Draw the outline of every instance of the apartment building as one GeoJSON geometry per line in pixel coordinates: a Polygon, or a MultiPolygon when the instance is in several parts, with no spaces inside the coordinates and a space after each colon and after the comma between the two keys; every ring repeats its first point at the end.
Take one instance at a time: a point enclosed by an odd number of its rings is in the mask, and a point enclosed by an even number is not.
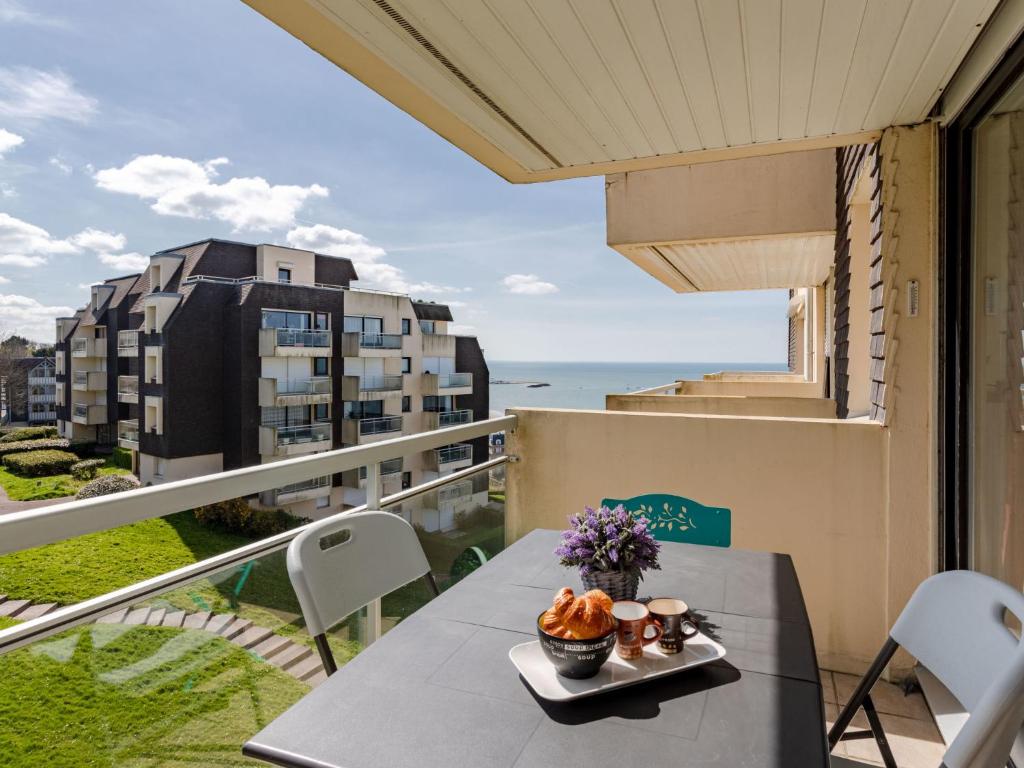
{"type": "Polygon", "coordinates": [[[32,426],[54,424],[56,420],[55,402],[56,394],[55,362],[53,358],[45,357],[26,357],[12,359],[5,362],[3,374],[0,381],[5,409],[5,418],[8,423],[26,423],[32,426]]]}
{"type": "MultiPolygon", "coordinates": [[[[357,276],[350,260],[275,245],[206,240],[153,254],[145,272],[93,285],[90,304],[74,316],[57,319],[57,388],[59,428],[65,436],[119,445],[133,452],[133,466],[144,486],[397,437],[488,417],[488,370],[477,339],[448,334],[452,311],[443,304],[415,301],[402,294],[352,288],[357,276]]],[[[284,508],[299,516],[313,518],[366,502],[366,468],[262,491],[253,503],[284,508]]],[[[465,443],[391,461],[382,471],[384,493],[436,478],[487,459],[486,439],[480,445],[465,443]]],[[[460,505],[486,499],[486,487],[470,487],[461,495],[406,514],[432,531],[452,524],[460,505]]]]}

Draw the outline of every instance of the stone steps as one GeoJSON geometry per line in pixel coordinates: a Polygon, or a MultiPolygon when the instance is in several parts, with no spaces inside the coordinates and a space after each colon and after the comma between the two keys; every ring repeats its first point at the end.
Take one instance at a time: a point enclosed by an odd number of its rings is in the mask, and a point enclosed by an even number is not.
{"type": "MultiPolygon", "coordinates": [[[[318,654],[309,647],[274,633],[271,629],[256,625],[251,621],[230,613],[214,614],[208,611],[188,612],[171,608],[140,607],[117,610],[98,619],[95,623],[122,624],[132,626],[158,626],[200,630],[217,634],[261,659],[276,666],[307,685],[315,687],[328,678],[318,654]]],[[[0,616],[25,621],[44,616],[59,607],[56,603],[35,604],[27,600],[10,599],[7,595],[0,595],[0,616]]]]}

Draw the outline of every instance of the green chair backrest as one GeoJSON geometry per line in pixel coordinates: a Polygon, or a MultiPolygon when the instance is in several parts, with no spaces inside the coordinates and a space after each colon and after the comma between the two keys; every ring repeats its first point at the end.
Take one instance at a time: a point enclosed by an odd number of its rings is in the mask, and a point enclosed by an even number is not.
{"type": "Polygon", "coordinates": [[[648,519],[650,532],[659,541],[690,543],[723,547],[729,547],[731,543],[731,511],[725,508],[705,506],[688,498],[666,494],[646,494],[627,499],[603,499],[602,505],[613,508],[621,503],[628,511],[640,514],[648,519]]]}

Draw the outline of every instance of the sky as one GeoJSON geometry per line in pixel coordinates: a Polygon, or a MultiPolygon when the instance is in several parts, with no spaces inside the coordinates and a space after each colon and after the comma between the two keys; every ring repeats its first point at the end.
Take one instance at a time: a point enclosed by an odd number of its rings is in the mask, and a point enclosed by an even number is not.
{"type": "Polygon", "coordinates": [[[152,252],[210,237],[288,245],[352,258],[362,284],[449,303],[456,320],[454,332],[476,334],[491,360],[782,362],[786,357],[786,292],[675,294],[605,245],[603,177],[525,185],[506,182],[243,4],[240,0],[92,0],[88,2],[0,1],[0,334],[18,333],[44,342],[54,339],[53,319],[85,303],[91,283],[140,270],[152,252]]]}

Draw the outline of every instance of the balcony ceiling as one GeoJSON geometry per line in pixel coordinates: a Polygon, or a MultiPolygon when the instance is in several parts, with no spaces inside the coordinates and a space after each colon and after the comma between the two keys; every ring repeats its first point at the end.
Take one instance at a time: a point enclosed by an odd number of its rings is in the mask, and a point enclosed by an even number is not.
{"type": "Polygon", "coordinates": [[[516,182],[538,181],[861,142],[887,126],[920,122],[929,112],[996,6],[998,0],[289,0],[245,0],[248,4],[503,177],[516,182]]]}

